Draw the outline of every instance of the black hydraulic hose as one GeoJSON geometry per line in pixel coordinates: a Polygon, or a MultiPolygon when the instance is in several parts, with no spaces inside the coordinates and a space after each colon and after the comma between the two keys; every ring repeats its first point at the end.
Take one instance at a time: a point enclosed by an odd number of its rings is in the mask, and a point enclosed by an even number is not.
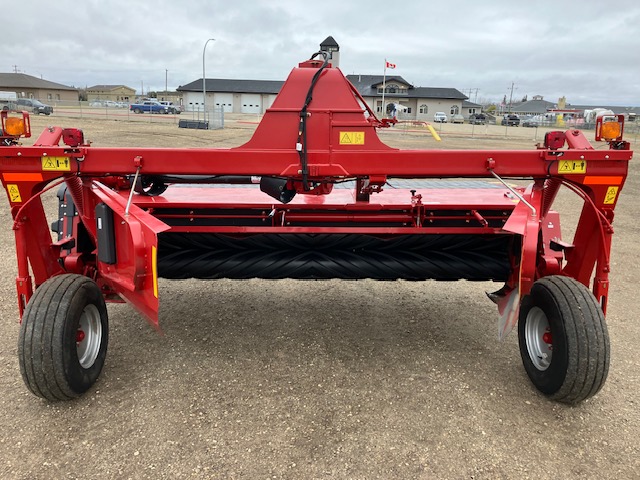
{"type": "Polygon", "coordinates": [[[322,66],[317,70],[313,77],[308,91],[306,97],[305,102],[300,112],[300,122],[297,142],[296,147],[299,153],[302,170],[302,180],[303,188],[306,192],[310,190],[308,179],[307,150],[307,139],[306,130],[307,110],[309,105],[312,100],[313,95],[313,91],[318,80],[323,71],[329,65],[329,57],[328,52],[318,51],[311,56],[310,60],[313,60],[317,56],[322,55],[324,59],[322,66]]]}

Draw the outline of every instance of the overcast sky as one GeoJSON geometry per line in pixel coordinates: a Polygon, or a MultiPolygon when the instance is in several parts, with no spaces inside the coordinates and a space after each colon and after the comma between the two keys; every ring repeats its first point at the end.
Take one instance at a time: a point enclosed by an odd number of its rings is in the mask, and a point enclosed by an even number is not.
{"type": "Polygon", "coordinates": [[[429,0],[328,0],[314,1],[274,0],[158,0],[143,2],[119,0],[26,0],[14,22],[3,20],[3,42],[0,72],[18,71],[67,85],[83,87],[99,84],[125,84],[137,90],[164,90],[167,72],[169,90],[201,78],[203,46],[208,38],[216,38],[206,49],[206,77],[213,78],[284,80],[292,68],[318,50],[319,43],[331,34],[340,46],[342,71],[346,74],[382,74],[385,58],[398,66],[387,73],[400,75],[416,87],[453,87],[478,100],[499,100],[509,95],[514,81],[513,99],[539,94],[551,102],[564,95],[571,104],[600,104],[640,106],[640,0],[556,0],[552,1],[452,0],[434,2],[429,0]]]}

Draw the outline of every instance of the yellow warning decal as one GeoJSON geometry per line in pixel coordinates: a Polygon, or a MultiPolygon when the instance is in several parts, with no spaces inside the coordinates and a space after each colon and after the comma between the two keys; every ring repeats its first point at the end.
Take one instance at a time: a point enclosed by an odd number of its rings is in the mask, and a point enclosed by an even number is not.
{"type": "Polygon", "coordinates": [[[359,132],[340,132],[340,139],[339,141],[340,145],[365,145],[365,134],[364,130],[359,132]]]}
{"type": "Polygon", "coordinates": [[[157,263],[157,248],[154,246],[152,246],[152,273],[153,289],[153,293],[156,298],[158,298],[158,286],[157,263]]]}
{"type": "Polygon", "coordinates": [[[607,190],[604,200],[603,204],[613,204],[616,200],[619,188],[618,186],[609,186],[607,190]]]}
{"type": "Polygon", "coordinates": [[[560,160],[558,163],[558,174],[582,174],[586,173],[587,161],[585,160],[560,160]]]}
{"type": "Polygon", "coordinates": [[[18,185],[14,184],[7,184],[7,191],[9,195],[11,203],[20,203],[22,202],[21,197],[19,190],[18,185]]]}
{"type": "Polygon", "coordinates": [[[71,165],[69,157],[41,156],[42,168],[43,171],[71,171],[71,165]]]}

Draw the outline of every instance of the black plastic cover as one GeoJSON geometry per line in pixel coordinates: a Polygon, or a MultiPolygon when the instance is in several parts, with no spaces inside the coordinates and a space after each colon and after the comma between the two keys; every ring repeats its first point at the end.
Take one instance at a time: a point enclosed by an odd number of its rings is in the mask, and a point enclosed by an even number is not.
{"type": "Polygon", "coordinates": [[[102,202],[96,206],[97,238],[98,261],[108,264],[115,264],[117,260],[116,257],[114,219],[112,209],[102,202]]]}

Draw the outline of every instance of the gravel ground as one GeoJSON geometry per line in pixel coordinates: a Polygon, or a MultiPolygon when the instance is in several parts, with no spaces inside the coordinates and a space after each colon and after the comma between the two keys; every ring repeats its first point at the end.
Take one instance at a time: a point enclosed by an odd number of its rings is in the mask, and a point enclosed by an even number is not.
{"type": "MultiPolygon", "coordinates": [[[[608,382],[597,396],[574,408],[551,402],[533,390],[520,363],[516,334],[497,342],[497,311],[484,295],[494,284],[464,282],[282,281],[160,281],[162,336],[127,305],[109,305],[111,342],[104,371],[96,386],[79,400],[52,405],[31,395],[22,383],[17,360],[18,319],[15,295],[15,257],[8,203],[3,195],[0,216],[6,228],[0,232],[0,379],[0,479],[112,478],[384,478],[520,479],[529,478],[640,478],[639,363],[637,350],[640,328],[632,313],[637,310],[640,169],[634,162],[616,212],[611,296],[608,319],[613,354],[608,382]]],[[[207,132],[177,129],[174,125],[54,118],[33,118],[34,132],[51,122],[64,121],[64,126],[81,126],[97,146],[225,146],[243,143],[256,127],[244,118],[228,120],[226,130],[207,132]]],[[[537,131],[492,126],[471,140],[469,125],[447,125],[440,145],[425,134],[398,129],[380,134],[390,145],[409,148],[532,148],[537,131]]],[[[559,201],[575,217],[577,211],[569,196],[559,201]]]]}

